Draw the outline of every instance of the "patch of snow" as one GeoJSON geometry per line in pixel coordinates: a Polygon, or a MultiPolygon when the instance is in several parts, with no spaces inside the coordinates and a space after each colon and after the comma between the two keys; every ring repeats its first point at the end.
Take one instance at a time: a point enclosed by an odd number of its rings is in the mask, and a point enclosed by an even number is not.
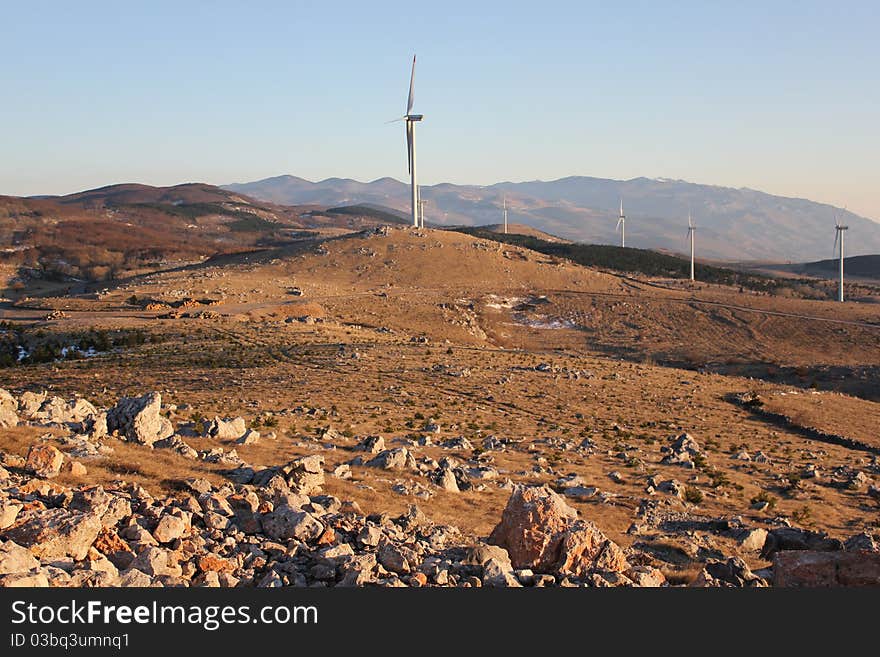
{"type": "Polygon", "coordinates": [[[526,317],[525,315],[517,314],[514,317],[515,323],[522,326],[527,326],[531,328],[544,329],[573,329],[578,327],[575,323],[565,319],[556,317],[550,317],[542,315],[537,315],[533,317],[526,317]]]}

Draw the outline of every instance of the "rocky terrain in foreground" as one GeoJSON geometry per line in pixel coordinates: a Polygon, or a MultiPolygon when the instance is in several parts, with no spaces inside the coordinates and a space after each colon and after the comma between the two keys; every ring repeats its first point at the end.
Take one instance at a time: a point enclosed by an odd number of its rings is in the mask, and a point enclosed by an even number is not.
{"type": "MultiPolygon", "coordinates": [[[[0,453],[0,586],[497,586],[669,586],[651,550],[619,546],[549,487],[498,482],[511,493],[497,525],[488,537],[468,537],[453,526],[433,523],[416,505],[397,517],[365,513],[357,503],[322,493],[326,465],[321,453],[299,457],[281,465],[261,468],[244,463],[231,452],[193,449],[165,415],[158,392],[120,400],[111,408],[99,409],[81,397],[73,401],[27,392],[17,397],[0,390],[0,426],[5,430],[21,423],[56,430],[31,445],[26,456],[0,453]],[[226,459],[228,483],[217,485],[199,477],[182,480],[177,494],[156,498],[142,486],[120,480],[109,485],[84,484],[68,487],[52,481],[65,470],[86,478],[90,459],[112,459],[114,440],[138,443],[145,449],[169,449],[190,460],[226,459]]],[[[880,585],[880,545],[867,533],[844,540],[782,524],[769,530],[745,526],[739,518],[711,518],[684,511],[660,497],[643,500],[630,533],[660,532],[673,539],[708,532],[734,540],[745,549],[759,551],[773,566],[753,572],[742,558],[713,552],[689,585],[730,587],[880,585]]],[[[234,439],[242,444],[260,438],[241,418],[216,418],[200,422],[204,434],[234,439]]],[[[385,468],[391,461],[414,459],[404,448],[384,450],[377,439],[369,439],[358,449],[375,454],[366,464],[385,468]]],[[[427,474],[434,486],[450,489],[466,484],[467,472],[450,461],[427,474]]],[[[685,463],[700,456],[699,443],[684,433],[666,449],[668,463],[685,463]]],[[[593,494],[575,479],[556,483],[566,497],[593,494]]],[[[681,485],[673,481],[649,481],[649,493],[666,490],[677,500],[681,485]]],[[[332,476],[345,476],[337,466],[332,476]]]]}

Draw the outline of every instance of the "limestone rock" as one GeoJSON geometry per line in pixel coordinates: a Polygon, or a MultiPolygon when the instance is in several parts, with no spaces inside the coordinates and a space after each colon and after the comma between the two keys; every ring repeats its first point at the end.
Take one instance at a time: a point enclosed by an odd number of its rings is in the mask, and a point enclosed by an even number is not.
{"type": "Polygon", "coordinates": [[[23,505],[11,499],[0,499],[0,530],[5,529],[14,524],[19,513],[22,509],[23,505]]]}
{"type": "Polygon", "coordinates": [[[263,517],[262,522],[263,528],[267,536],[279,540],[295,538],[306,542],[316,539],[324,530],[323,524],[307,512],[294,509],[285,504],[278,507],[271,513],[263,517]]]}
{"type": "Polygon", "coordinates": [[[17,426],[19,419],[17,412],[18,404],[13,396],[6,389],[0,389],[0,428],[7,428],[17,426]]]}
{"type": "Polygon", "coordinates": [[[149,546],[141,551],[132,563],[131,567],[151,576],[167,575],[176,577],[182,575],[182,569],[178,564],[176,554],[170,551],[159,547],[149,546]]]}
{"type": "Polygon", "coordinates": [[[355,446],[355,451],[362,451],[373,454],[377,454],[385,450],[385,442],[383,437],[379,435],[372,435],[366,437],[355,446]]]}
{"type": "Polygon", "coordinates": [[[235,440],[243,436],[247,430],[246,422],[243,417],[227,418],[216,417],[206,424],[206,434],[210,437],[221,440],[226,440],[230,439],[235,440]]]}
{"type": "Polygon", "coordinates": [[[291,490],[296,493],[303,495],[309,495],[320,492],[321,488],[325,481],[325,477],[323,469],[324,459],[322,455],[312,455],[292,460],[281,469],[291,490]]]}
{"type": "Polygon", "coordinates": [[[766,541],[768,533],[766,529],[760,528],[742,530],[736,537],[743,549],[747,550],[756,551],[762,550],[766,541]]]}
{"type": "Polygon", "coordinates": [[[738,588],[749,587],[767,587],[767,582],[752,572],[744,561],[738,557],[732,557],[724,561],[712,559],[707,561],[704,568],[691,585],[695,587],[720,587],[729,588],[734,587],[738,588]]]}
{"type": "Polygon", "coordinates": [[[4,537],[30,549],[34,555],[42,559],[60,558],[69,556],[77,560],[84,559],[102,527],[101,519],[97,514],[72,511],[61,508],[52,508],[38,513],[29,519],[5,531],[4,537]]]}
{"type": "Polygon", "coordinates": [[[26,573],[34,569],[39,568],[40,564],[31,551],[12,541],[0,541],[0,573],[5,574],[11,574],[26,573]]]}
{"type": "Polygon", "coordinates": [[[516,485],[503,512],[501,520],[491,533],[488,542],[506,548],[514,568],[531,568],[537,572],[557,572],[581,577],[594,570],[621,572],[629,567],[620,548],[606,537],[592,522],[578,519],[576,511],[567,505],[563,498],[548,488],[516,485]]]}
{"type": "Polygon", "coordinates": [[[404,447],[399,447],[381,452],[375,457],[365,464],[370,467],[375,467],[385,469],[395,469],[416,468],[415,460],[409,451],[404,447]]]}
{"type": "Polygon", "coordinates": [[[160,520],[153,532],[153,535],[159,543],[169,543],[183,536],[188,532],[190,528],[188,519],[182,515],[178,515],[170,513],[165,513],[160,520]]]}
{"type": "Polygon", "coordinates": [[[60,473],[64,458],[63,454],[55,447],[47,443],[38,443],[31,446],[28,452],[26,464],[26,469],[38,476],[44,478],[51,478],[56,476],[60,473]]]}
{"type": "Polygon", "coordinates": [[[47,392],[36,393],[29,391],[25,391],[19,398],[18,407],[18,411],[24,419],[31,419],[38,411],[47,398],[47,392]]]}
{"type": "Polygon", "coordinates": [[[157,392],[152,392],[136,398],[122,398],[107,414],[107,426],[109,431],[117,431],[129,441],[151,446],[156,442],[170,437],[175,432],[171,421],[160,415],[161,405],[161,395],[157,392]]]}
{"type": "Polygon", "coordinates": [[[236,444],[243,445],[250,445],[255,444],[259,442],[261,437],[260,433],[257,431],[252,429],[248,429],[241,437],[236,440],[236,444]]]}

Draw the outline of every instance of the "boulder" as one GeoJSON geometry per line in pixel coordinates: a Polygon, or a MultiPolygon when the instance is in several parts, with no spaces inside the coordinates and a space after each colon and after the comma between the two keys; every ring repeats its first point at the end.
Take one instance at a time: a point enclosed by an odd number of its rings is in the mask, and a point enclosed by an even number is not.
{"type": "Polygon", "coordinates": [[[131,564],[131,568],[138,570],[147,575],[154,577],[164,575],[178,577],[182,574],[182,570],[178,563],[177,554],[169,550],[160,547],[148,546],[140,552],[131,564]]]}
{"type": "Polygon", "coordinates": [[[621,573],[628,569],[629,565],[624,554],[618,545],[606,537],[593,522],[578,519],[566,532],[562,543],[560,557],[555,569],[559,574],[568,574],[577,577],[585,577],[593,571],[621,573]]]}
{"type": "Polygon", "coordinates": [[[30,549],[40,559],[62,558],[68,556],[76,560],[84,559],[102,528],[101,517],[94,513],[85,513],[59,508],[43,510],[21,523],[5,531],[4,537],[30,549]]]}
{"type": "Polygon", "coordinates": [[[837,551],[843,549],[843,542],[838,539],[829,538],[825,532],[817,532],[791,527],[778,527],[769,531],[761,553],[763,559],[770,560],[777,551],[803,550],[822,551],[837,551]]]}
{"type": "Polygon", "coordinates": [[[280,469],[293,493],[303,495],[310,495],[320,492],[321,488],[325,481],[325,477],[323,469],[324,459],[322,455],[311,455],[292,460],[280,469]]]}
{"type": "Polygon", "coordinates": [[[563,498],[545,486],[540,487],[516,485],[502,514],[502,519],[489,536],[488,543],[506,548],[514,568],[528,568],[538,572],[557,572],[581,577],[595,570],[622,572],[629,567],[620,548],[606,537],[593,522],[578,519],[576,511],[566,504],[563,498]]]}
{"type": "Polygon", "coordinates": [[[0,428],[8,428],[16,426],[19,422],[19,418],[17,412],[18,404],[13,396],[6,389],[0,389],[0,428]]]}
{"type": "Polygon", "coordinates": [[[260,433],[257,431],[252,429],[248,429],[241,437],[236,440],[236,444],[243,445],[250,445],[255,444],[259,442],[261,437],[260,433]]]}
{"type": "Polygon", "coordinates": [[[121,574],[119,582],[119,587],[132,588],[143,588],[153,586],[153,582],[151,577],[138,569],[130,569],[121,574]]]}
{"type": "Polygon", "coordinates": [[[751,529],[744,529],[735,536],[743,549],[753,551],[758,551],[762,550],[766,541],[768,533],[764,528],[755,528],[751,529]]]}
{"type": "Polygon", "coordinates": [[[60,472],[64,459],[64,455],[55,447],[47,443],[38,443],[31,446],[28,453],[25,468],[40,478],[51,478],[57,476],[60,472]]]}
{"type": "Polygon", "coordinates": [[[385,450],[385,442],[383,437],[379,435],[371,435],[366,437],[354,447],[355,451],[362,451],[373,454],[377,454],[385,450]]]}
{"type": "Polygon", "coordinates": [[[415,460],[407,449],[402,447],[381,451],[377,456],[365,463],[365,466],[374,467],[385,469],[395,469],[416,468],[415,460]]]}
{"type": "Polygon", "coordinates": [[[42,405],[47,400],[47,392],[43,392],[37,393],[26,391],[19,398],[18,407],[18,411],[24,419],[29,419],[37,413],[42,405]]]}
{"type": "Polygon", "coordinates": [[[109,431],[117,431],[129,441],[149,446],[174,434],[174,429],[171,421],[160,415],[161,405],[161,395],[157,392],[151,392],[140,397],[130,398],[122,398],[107,414],[107,427],[109,431]]]}
{"type": "Polygon", "coordinates": [[[515,568],[531,568],[539,572],[552,570],[559,558],[560,547],[566,531],[576,518],[576,511],[567,505],[562,498],[546,488],[515,485],[499,523],[490,534],[487,542],[506,548],[515,568]]]}
{"type": "Polygon", "coordinates": [[[76,429],[76,425],[91,417],[95,417],[101,415],[96,407],[86,400],[79,397],[68,402],[59,397],[52,397],[44,400],[37,410],[29,415],[29,419],[45,424],[66,426],[73,425],[72,428],[76,429]]]}
{"type": "Polygon", "coordinates": [[[164,513],[153,532],[153,535],[159,543],[169,543],[184,536],[190,530],[190,525],[188,519],[181,514],[164,513]]]}
{"type": "Polygon", "coordinates": [[[740,588],[767,587],[767,582],[752,572],[744,561],[738,557],[731,557],[725,561],[712,559],[708,560],[703,570],[690,585],[694,587],[709,587],[740,588]]]}
{"type": "Polygon", "coordinates": [[[451,492],[458,492],[460,491],[453,469],[442,469],[437,479],[437,485],[442,489],[451,492]]]}
{"type": "Polygon", "coordinates": [[[0,573],[5,574],[11,574],[26,573],[34,569],[39,568],[40,564],[31,551],[12,541],[0,541],[0,573]]]}
{"type": "Polygon", "coordinates": [[[35,571],[36,572],[12,574],[0,576],[0,588],[44,588],[51,585],[47,577],[43,572],[35,571]]]}
{"type": "Polygon", "coordinates": [[[823,551],[799,550],[797,551],[780,551],[775,553],[773,561],[773,577],[774,585],[780,587],[831,587],[835,586],[856,587],[880,587],[880,553],[859,551],[823,551]]]}
{"type": "Polygon", "coordinates": [[[206,424],[206,435],[213,438],[221,440],[235,440],[243,436],[247,430],[246,422],[243,417],[227,418],[216,417],[206,424]]]}
{"type": "Polygon", "coordinates": [[[69,473],[71,476],[78,477],[83,477],[87,475],[88,471],[86,467],[81,463],[77,461],[70,461],[65,464],[65,472],[69,473]]]}
{"type": "Polygon", "coordinates": [[[15,522],[19,513],[22,509],[23,505],[11,499],[0,499],[0,530],[5,529],[13,525],[15,522]]]}
{"type": "Polygon", "coordinates": [[[283,504],[270,513],[262,517],[262,526],[266,535],[277,540],[296,539],[306,542],[316,539],[324,530],[324,525],[308,512],[292,508],[285,504],[283,504]]]}

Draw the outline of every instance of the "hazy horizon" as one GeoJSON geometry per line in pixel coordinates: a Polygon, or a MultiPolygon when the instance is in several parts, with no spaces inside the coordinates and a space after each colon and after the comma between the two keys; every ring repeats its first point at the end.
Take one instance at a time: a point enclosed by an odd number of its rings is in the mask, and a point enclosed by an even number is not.
{"type": "Polygon", "coordinates": [[[824,202],[880,221],[880,194],[873,179],[873,156],[880,148],[876,123],[880,99],[875,80],[880,48],[872,33],[880,8],[864,1],[831,6],[820,3],[746,3],[734,9],[685,4],[670,8],[647,4],[624,9],[568,3],[537,7],[518,3],[451,4],[443,14],[415,7],[405,15],[394,5],[320,7],[270,2],[246,8],[220,3],[209,13],[164,2],[119,11],[110,2],[88,2],[74,6],[19,5],[6,10],[12,29],[0,49],[9,65],[2,76],[8,101],[1,110],[5,158],[0,163],[0,195],[59,195],[126,181],[165,186],[190,181],[222,185],[289,174],[312,180],[341,177],[370,181],[388,176],[405,181],[406,165],[402,126],[383,123],[403,113],[411,56],[417,51],[416,110],[427,115],[418,132],[421,182],[484,185],[585,175],[622,180],[642,177],[681,180],[824,202]]]}

